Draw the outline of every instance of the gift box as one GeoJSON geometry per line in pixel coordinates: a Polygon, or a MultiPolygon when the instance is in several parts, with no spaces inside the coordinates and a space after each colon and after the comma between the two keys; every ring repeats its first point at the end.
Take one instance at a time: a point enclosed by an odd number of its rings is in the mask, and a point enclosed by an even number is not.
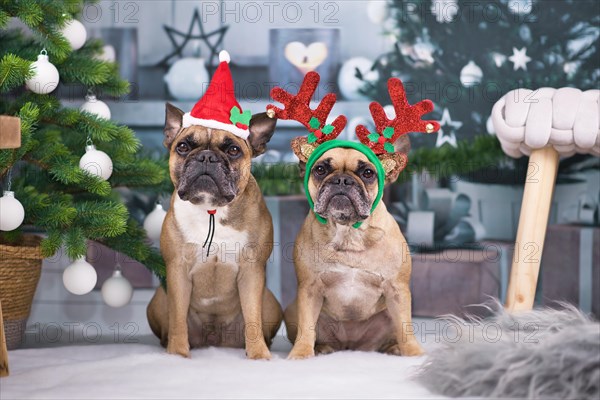
{"type": "Polygon", "coordinates": [[[553,307],[557,307],[557,301],[564,301],[575,305],[585,312],[600,316],[600,226],[550,225],[547,230],[544,248],[541,263],[541,304],[553,307]]]}
{"type": "Polygon", "coordinates": [[[513,244],[506,242],[483,242],[480,249],[446,249],[431,253],[412,253],[412,268],[411,287],[413,316],[436,317],[446,314],[454,314],[460,316],[468,314],[483,316],[487,313],[487,309],[475,305],[486,303],[492,298],[498,298],[503,302],[507,286],[513,248],[513,244]]]}

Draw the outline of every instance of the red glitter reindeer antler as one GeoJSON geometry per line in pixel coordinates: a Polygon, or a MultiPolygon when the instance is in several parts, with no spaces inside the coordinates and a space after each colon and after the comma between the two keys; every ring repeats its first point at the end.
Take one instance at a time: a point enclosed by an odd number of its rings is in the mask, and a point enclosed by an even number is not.
{"type": "Polygon", "coordinates": [[[320,144],[326,141],[336,138],[343,130],[347,122],[346,117],[342,115],[338,116],[331,124],[326,124],[326,120],[336,101],[336,96],[332,93],[325,95],[315,110],[310,109],[310,101],[318,85],[320,78],[319,74],[314,71],[307,73],[299,89],[298,94],[294,96],[280,87],[276,87],[271,90],[271,97],[275,100],[283,104],[285,108],[281,109],[271,104],[267,106],[267,112],[270,116],[286,120],[294,120],[303,124],[310,132],[308,136],[308,143],[315,143],[320,144]]]}
{"type": "Polygon", "coordinates": [[[407,100],[405,91],[401,80],[397,78],[392,78],[388,80],[388,89],[394,108],[396,115],[395,119],[388,119],[383,107],[378,102],[372,102],[369,107],[374,122],[376,127],[376,132],[372,133],[364,126],[360,125],[356,127],[356,134],[360,141],[372,149],[377,155],[394,152],[394,143],[400,136],[410,132],[416,132],[431,133],[435,132],[440,128],[440,124],[436,121],[430,120],[421,120],[423,115],[433,111],[433,103],[429,100],[422,100],[414,105],[410,105],[407,100]]]}

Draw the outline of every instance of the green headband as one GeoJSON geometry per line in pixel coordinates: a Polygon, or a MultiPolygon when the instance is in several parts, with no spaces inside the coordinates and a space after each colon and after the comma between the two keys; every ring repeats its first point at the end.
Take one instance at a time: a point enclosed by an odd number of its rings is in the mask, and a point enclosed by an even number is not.
{"type": "MultiPolygon", "coordinates": [[[[377,172],[378,184],[378,190],[377,195],[371,209],[372,214],[382,198],[385,180],[385,172],[380,160],[370,148],[362,143],[350,141],[333,139],[325,142],[316,147],[307,160],[304,182],[305,193],[311,210],[314,212],[314,203],[310,195],[308,184],[312,168],[315,162],[327,151],[334,148],[349,148],[354,149],[364,154],[370,162],[374,164],[377,172]]],[[[315,214],[316,219],[323,224],[326,224],[327,220],[316,213],[315,214]]],[[[361,227],[362,221],[359,221],[352,225],[355,228],[361,227]]]]}

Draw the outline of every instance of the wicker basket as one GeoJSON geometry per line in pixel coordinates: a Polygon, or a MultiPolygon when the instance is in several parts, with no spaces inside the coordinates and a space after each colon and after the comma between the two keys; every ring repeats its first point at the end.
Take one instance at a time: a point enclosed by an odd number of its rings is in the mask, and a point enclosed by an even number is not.
{"type": "Polygon", "coordinates": [[[9,245],[0,241],[0,300],[3,314],[6,343],[9,350],[19,347],[24,337],[26,324],[30,313],[33,298],[41,273],[42,257],[40,243],[42,238],[32,235],[25,235],[19,245],[9,245]]]}

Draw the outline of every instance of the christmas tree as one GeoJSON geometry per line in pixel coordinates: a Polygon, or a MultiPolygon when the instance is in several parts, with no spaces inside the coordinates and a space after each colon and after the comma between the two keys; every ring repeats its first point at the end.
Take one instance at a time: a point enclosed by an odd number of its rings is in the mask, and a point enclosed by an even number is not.
{"type": "Polygon", "coordinates": [[[572,86],[583,90],[597,89],[600,76],[597,47],[600,34],[600,14],[597,0],[496,0],[484,1],[432,0],[395,0],[388,2],[388,19],[382,25],[383,32],[395,43],[391,51],[378,57],[373,67],[378,73],[376,81],[365,81],[364,92],[377,101],[387,101],[387,80],[396,75],[405,82],[408,95],[415,101],[425,98],[431,98],[436,106],[436,117],[441,120],[442,130],[436,135],[424,135],[414,136],[415,147],[430,145],[418,149],[411,157],[412,169],[434,168],[442,175],[458,173],[497,162],[503,155],[494,137],[487,134],[494,131],[488,120],[493,105],[502,95],[516,88],[531,88],[572,86]]]}
{"type": "MultiPolygon", "coordinates": [[[[52,256],[63,246],[68,257],[74,259],[86,255],[88,240],[98,241],[144,264],[162,279],[165,275],[164,263],[158,251],[149,247],[146,234],[138,222],[131,218],[117,190],[124,187],[153,192],[170,190],[166,162],[140,156],[140,143],[133,131],[93,112],[63,107],[55,89],[58,83],[116,97],[128,93],[129,83],[119,78],[117,64],[102,60],[103,42],[92,39],[85,41],[85,29],[75,18],[85,6],[82,1],[24,1],[0,1],[0,115],[20,117],[21,144],[19,148],[0,150],[0,176],[4,190],[12,190],[26,212],[22,227],[11,229],[5,225],[0,238],[4,241],[18,243],[25,228],[44,232],[46,236],[42,243],[43,255],[52,256]]],[[[8,218],[10,210],[1,210],[3,217],[8,218]]]]}

